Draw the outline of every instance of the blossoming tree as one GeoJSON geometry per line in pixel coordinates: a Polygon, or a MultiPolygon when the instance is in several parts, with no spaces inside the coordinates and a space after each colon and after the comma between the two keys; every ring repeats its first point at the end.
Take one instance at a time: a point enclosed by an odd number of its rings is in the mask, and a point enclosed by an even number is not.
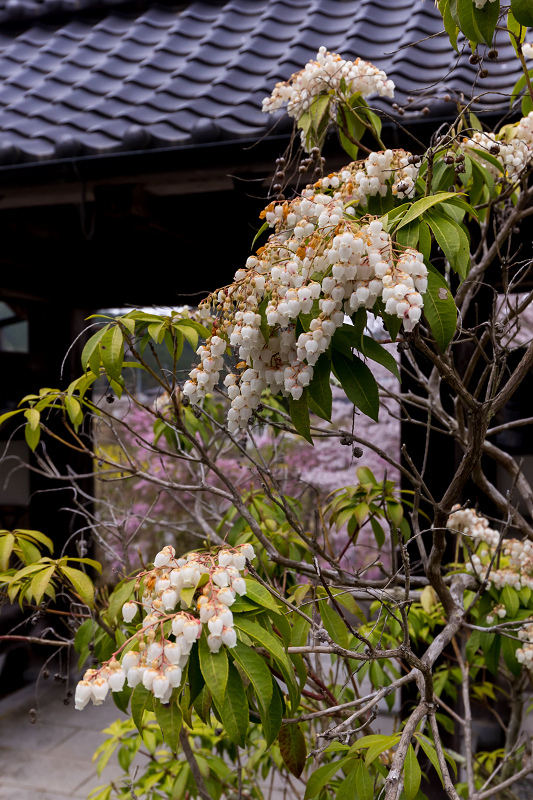
{"type": "MultiPolygon", "coordinates": [[[[522,222],[532,214],[533,96],[525,35],[533,17],[528,1],[439,0],[444,26],[455,48],[460,31],[470,43],[472,64],[496,57],[495,40],[509,36],[523,70],[510,101],[517,120],[490,132],[473,114],[472,103],[459,102],[456,120],[416,153],[385,148],[380,116],[366,101],[374,95],[393,97],[394,84],[374,65],[319,50],[317,57],[264,100],[264,112],[286,106],[301,136],[279,160],[259,235],[263,242],[228,285],[213,292],[196,311],[161,316],[137,310],[103,322],[83,347],[81,376],[65,390],[44,389],[21,402],[27,438],[39,470],[77,485],[75,475],[60,476],[40,448],[41,436],[52,435],[96,460],[99,480],[142,479],[158,496],[163,491],[195,507],[189,524],[199,546],[184,554],[176,539],[154,554],[153,565],[123,576],[111,594],[95,587],[86,570],[99,566],[88,558],[42,556],[53,543],[37,531],[2,532],[0,539],[1,580],[9,600],[48,610],[59,588],[77,611],[75,644],[82,665],[93,659],[76,689],[76,708],[102,703],[110,694],[129,719],[115,723],[99,753],[103,764],[116,748],[126,774],[142,742],[150,757],[140,774],[93,792],[93,800],[148,795],[178,798],[263,797],[261,779],[278,771],[295,797],[396,800],[516,798],[533,770],[530,735],[524,724],[525,695],[533,666],[533,491],[521,466],[497,441],[497,434],[531,423],[531,418],[495,420],[522,385],[533,364],[533,344],[522,330],[533,296],[529,286],[531,260],[518,260],[516,245],[522,222]],[[337,438],[342,446],[374,450],[401,474],[403,490],[360,466],[356,483],[319,500],[313,516],[305,515],[280,474],[276,437],[301,437],[309,448],[318,438],[337,438]],[[397,342],[411,389],[394,395],[398,418],[421,425],[428,437],[423,463],[418,464],[404,444],[401,461],[365,436],[365,416],[377,421],[383,392],[372,372],[375,362],[398,376],[398,361],[370,332],[369,313],[382,320],[389,343],[397,342]],[[445,433],[461,453],[456,472],[442,476],[438,495],[429,483],[431,433],[445,433]],[[89,389],[102,378],[152,423],[141,432],[99,404],[89,389]],[[123,376],[132,367],[149,371],[161,394],[150,406],[129,391],[123,376]],[[331,425],[332,382],[341,386],[356,410],[351,431],[331,425]],[[491,712],[502,730],[495,750],[482,752],[475,743],[476,716],[491,712]],[[334,133],[351,160],[343,169],[325,174],[322,145],[334,133]],[[200,358],[184,382],[175,369],[187,340],[200,358]],[[90,422],[98,418],[115,436],[114,452],[97,447],[90,422]],[[175,368],[154,368],[144,355],[161,343],[167,347],[175,368]],[[378,555],[371,564],[358,556],[362,530],[371,531],[378,555]],[[150,469],[120,431],[128,432],[161,463],[161,470],[150,469]],[[245,486],[220,461],[230,451],[250,476],[245,486]],[[506,494],[491,477],[490,461],[507,473],[512,489],[506,494]],[[397,711],[392,730],[382,730],[383,701],[397,711]],[[497,274],[491,300],[477,306],[481,289],[497,274]],[[59,413],[65,432],[50,429],[49,419],[59,413]],[[298,181],[312,168],[313,181],[302,187],[298,181]],[[468,500],[483,504],[484,516],[468,500]]],[[[42,643],[69,646],[71,637],[58,634],[42,643]]]]}

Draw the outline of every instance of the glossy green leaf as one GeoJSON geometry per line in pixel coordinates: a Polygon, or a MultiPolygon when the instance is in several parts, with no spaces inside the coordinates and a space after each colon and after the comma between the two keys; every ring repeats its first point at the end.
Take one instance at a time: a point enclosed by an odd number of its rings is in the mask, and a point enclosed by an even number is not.
{"type": "Polygon", "coordinates": [[[59,569],[72,585],[75,591],[86,605],[93,608],[94,602],[95,589],[94,585],[88,576],[80,570],[62,565],[59,569]]]}
{"type": "Polygon", "coordinates": [[[404,765],[404,789],[406,800],[413,800],[417,794],[420,787],[421,779],[421,770],[412,745],[409,745],[404,765]]]}
{"type": "Polygon", "coordinates": [[[130,600],[134,592],[135,584],[135,579],[124,579],[114,590],[110,596],[107,612],[107,617],[111,622],[122,621],[122,606],[130,600]]]}
{"type": "Polygon", "coordinates": [[[28,425],[26,425],[24,430],[26,442],[31,450],[34,452],[40,440],[41,431],[40,427],[33,429],[28,425]]]}
{"type": "Polygon", "coordinates": [[[518,677],[522,670],[522,666],[516,656],[516,651],[520,646],[521,643],[506,636],[501,636],[501,650],[505,663],[511,672],[513,676],[518,677]]]}
{"type": "Polygon", "coordinates": [[[425,219],[429,225],[434,235],[437,242],[443,251],[452,268],[459,274],[462,279],[466,279],[470,263],[469,241],[462,227],[447,216],[434,209],[429,212],[425,215],[425,219]]]}
{"type": "Polygon", "coordinates": [[[339,787],[336,796],[336,800],[356,800],[358,795],[357,790],[357,769],[354,769],[342,782],[339,787]]]}
{"type": "Polygon", "coordinates": [[[310,431],[310,424],[309,409],[307,399],[307,388],[304,388],[302,396],[299,400],[294,400],[290,395],[288,399],[290,415],[292,423],[297,432],[313,446],[313,442],[310,431]]]}
{"type": "Polygon", "coordinates": [[[324,627],[334,642],[344,648],[348,648],[349,638],[349,632],[345,623],[335,608],[329,605],[327,600],[323,600],[318,603],[322,620],[324,627]]]}
{"type": "Polygon", "coordinates": [[[352,759],[344,758],[321,766],[310,775],[305,790],[304,800],[310,800],[316,796],[329,782],[346,763],[352,759]]]}
{"type": "Polygon", "coordinates": [[[228,665],[228,678],[224,700],[223,704],[216,703],[226,732],[233,743],[241,747],[245,747],[249,720],[248,703],[242,680],[236,668],[235,668],[231,662],[228,665]]]}
{"type": "Polygon", "coordinates": [[[518,54],[518,43],[521,44],[524,42],[527,30],[527,26],[521,26],[515,18],[511,11],[509,11],[507,17],[507,27],[509,31],[509,37],[517,56],[518,54]]]}
{"type": "Polygon", "coordinates": [[[258,605],[271,610],[275,613],[280,613],[280,605],[269,591],[261,584],[251,578],[245,578],[246,588],[247,588],[246,597],[248,598],[258,605]]]}
{"type": "Polygon", "coordinates": [[[71,396],[67,396],[65,399],[65,406],[69,417],[71,421],[77,430],[79,426],[83,421],[83,413],[79,401],[75,398],[71,396]]]}
{"type": "Polygon", "coordinates": [[[12,533],[7,532],[0,535],[0,568],[3,572],[8,569],[9,562],[15,539],[12,533]]]}
{"type": "Polygon", "coordinates": [[[444,787],[444,782],[442,773],[437,754],[433,742],[423,735],[415,734],[416,738],[425,754],[438,774],[442,784],[444,787]]]}
{"type": "Polygon", "coordinates": [[[473,0],[457,0],[457,12],[459,20],[459,26],[461,31],[471,43],[478,43],[483,41],[483,36],[477,24],[476,17],[474,13],[475,8],[473,0]]]}
{"type": "Polygon", "coordinates": [[[83,348],[81,359],[83,369],[87,371],[89,367],[98,377],[98,368],[100,361],[99,343],[109,329],[109,324],[105,324],[102,328],[92,335],[83,348]],[[92,357],[96,353],[97,361],[96,372],[92,368],[91,363],[92,357]]]}
{"type": "Polygon", "coordinates": [[[506,585],[503,589],[501,595],[501,600],[505,607],[509,616],[513,619],[518,611],[520,605],[520,601],[518,593],[513,587],[506,585]]]}
{"type": "Polygon", "coordinates": [[[30,591],[34,598],[35,604],[39,604],[53,576],[57,566],[53,564],[37,574],[32,578],[30,591]]]}
{"type": "Polygon", "coordinates": [[[169,704],[164,705],[158,699],[154,699],[154,711],[164,739],[174,753],[178,750],[179,735],[183,722],[181,710],[177,702],[177,698],[172,694],[169,704]]]}
{"type": "Polygon", "coordinates": [[[383,366],[400,381],[401,380],[397,362],[393,355],[384,347],[370,337],[365,335],[363,338],[363,354],[367,357],[383,366]]]}
{"type": "Polygon", "coordinates": [[[305,765],[307,753],[305,737],[298,724],[282,724],[278,738],[280,752],[284,763],[287,768],[295,777],[299,778],[303,771],[305,765]]]}
{"type": "Polygon", "coordinates": [[[153,694],[145,688],[143,684],[141,683],[134,688],[131,698],[131,713],[133,721],[139,731],[142,732],[143,718],[146,711],[153,711],[153,694]]]}
{"type": "Polygon", "coordinates": [[[371,371],[362,360],[354,356],[352,361],[337,351],[333,351],[333,370],[349,400],[358,408],[372,419],[377,422],[379,411],[379,397],[377,384],[371,371]]]}
{"type": "Polygon", "coordinates": [[[331,420],[332,406],[331,371],[331,360],[324,352],[319,358],[314,368],[313,378],[308,388],[308,397],[313,400],[322,412],[322,419],[331,420]]]}
{"type": "Polygon", "coordinates": [[[405,226],[412,221],[420,217],[426,211],[433,206],[438,204],[450,198],[455,196],[455,192],[439,192],[437,194],[422,198],[414,202],[398,226],[397,231],[405,226]]]}
{"type": "Polygon", "coordinates": [[[424,314],[431,328],[434,338],[440,349],[444,351],[455,334],[457,323],[457,310],[450,290],[444,278],[434,269],[430,269],[428,273],[428,287],[427,292],[424,296],[424,314]]]}
{"type": "Polygon", "coordinates": [[[262,234],[264,232],[269,228],[269,223],[265,221],[259,229],[256,234],[252,242],[251,247],[252,251],[257,240],[262,234]]]}
{"type": "Polygon", "coordinates": [[[124,358],[123,337],[120,326],[116,325],[106,332],[100,341],[100,353],[103,366],[107,375],[116,381],[121,378],[121,372],[124,358]]]}
{"type": "Polygon", "coordinates": [[[485,43],[491,46],[500,11],[500,0],[492,0],[492,2],[488,2],[481,8],[477,8],[474,4],[473,13],[474,21],[477,28],[480,32],[485,43]]]}
{"type": "Polygon", "coordinates": [[[399,245],[403,247],[416,249],[419,238],[419,219],[414,219],[406,225],[401,225],[397,231],[396,235],[396,239],[399,245]]]}
{"type": "Polygon", "coordinates": [[[263,658],[256,653],[252,648],[238,640],[236,647],[232,648],[232,655],[252,684],[258,703],[267,712],[269,708],[272,700],[273,691],[272,676],[263,658]]]}
{"type": "Polygon", "coordinates": [[[439,9],[442,15],[445,30],[454,49],[458,52],[457,41],[457,37],[459,30],[451,13],[450,8],[449,0],[442,0],[439,4],[439,9]]]}
{"type": "Polygon", "coordinates": [[[358,797],[359,800],[374,800],[374,781],[366,765],[361,760],[356,769],[355,783],[358,797]]]}
{"type": "Polygon", "coordinates": [[[213,653],[209,648],[205,631],[206,630],[202,630],[202,635],[198,642],[198,649],[200,668],[205,681],[219,706],[223,706],[228,678],[228,665],[227,652],[225,647],[221,648],[218,653],[213,653]]]}
{"type": "Polygon", "coordinates": [[[511,0],[511,11],[516,21],[521,25],[529,27],[533,26],[533,5],[530,0],[511,0]]]}

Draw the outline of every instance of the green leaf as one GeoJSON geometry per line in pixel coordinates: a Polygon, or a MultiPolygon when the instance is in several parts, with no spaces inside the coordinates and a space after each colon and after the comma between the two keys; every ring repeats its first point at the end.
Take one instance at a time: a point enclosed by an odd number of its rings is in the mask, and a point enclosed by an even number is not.
{"type": "Polygon", "coordinates": [[[269,228],[269,223],[265,221],[258,231],[257,232],[252,242],[251,247],[252,251],[257,240],[262,234],[265,231],[269,228]]]}
{"type": "Polygon", "coordinates": [[[26,442],[31,450],[34,452],[40,440],[41,431],[40,427],[35,428],[37,429],[32,429],[30,425],[26,425],[24,430],[26,442]]]}
{"type": "Polygon", "coordinates": [[[121,611],[124,603],[128,602],[133,594],[135,586],[135,579],[125,579],[119,583],[110,596],[107,612],[107,616],[110,622],[122,622],[122,616],[121,611]]]}
{"type": "Polygon", "coordinates": [[[15,540],[15,538],[12,533],[8,532],[0,536],[0,570],[4,571],[8,569],[9,561],[15,540]]]}
{"type": "Polygon", "coordinates": [[[459,52],[457,45],[457,40],[458,28],[452,16],[449,5],[449,0],[442,0],[439,4],[439,9],[442,14],[445,30],[448,35],[450,42],[456,51],[459,52]]]}
{"type": "Polygon", "coordinates": [[[408,248],[416,248],[419,240],[419,220],[414,218],[411,222],[404,226],[400,226],[401,230],[397,230],[396,239],[399,245],[408,248]]]}
{"type": "Polygon", "coordinates": [[[304,388],[302,396],[299,400],[294,400],[290,395],[288,398],[291,420],[297,432],[312,445],[314,444],[310,432],[310,423],[309,410],[307,398],[307,388],[304,388]]]}
{"type": "Polygon", "coordinates": [[[413,800],[417,794],[420,787],[421,779],[421,770],[419,765],[412,745],[409,745],[404,765],[404,791],[406,796],[406,800],[413,800]]]}
{"type": "Polygon", "coordinates": [[[476,17],[474,13],[475,8],[473,0],[457,0],[457,12],[459,19],[459,26],[461,31],[471,42],[476,43],[483,41],[483,37],[481,32],[478,27],[476,17]]]}
{"type": "Polygon", "coordinates": [[[259,644],[265,648],[276,661],[278,665],[289,690],[292,705],[296,707],[299,699],[299,693],[294,674],[293,665],[289,660],[279,640],[273,635],[256,622],[239,615],[234,620],[235,627],[242,631],[259,644]]]}
{"type": "Polygon", "coordinates": [[[530,0],[511,0],[511,11],[516,21],[521,25],[528,27],[533,26],[533,6],[530,0]]]}
{"type": "Polygon", "coordinates": [[[238,640],[236,647],[232,648],[231,652],[237,662],[252,684],[259,705],[267,712],[271,704],[273,693],[272,676],[263,658],[256,653],[252,648],[238,640]]]}
{"type": "Polygon", "coordinates": [[[222,706],[215,701],[227,734],[233,743],[241,747],[245,747],[249,720],[248,703],[242,680],[237,670],[232,663],[228,663],[228,677],[226,691],[222,706]]]}
{"type": "Polygon", "coordinates": [[[376,341],[370,337],[365,335],[363,338],[363,354],[372,360],[382,365],[401,382],[401,379],[396,360],[390,352],[376,341]]]}
{"type": "Polygon", "coordinates": [[[180,590],[180,598],[187,607],[190,607],[193,601],[196,591],[196,587],[188,587],[180,590]]]}
{"type": "Polygon", "coordinates": [[[326,630],[334,642],[347,649],[349,641],[349,632],[345,623],[335,608],[330,607],[327,600],[323,600],[318,603],[323,624],[326,630]]]}
{"type": "Polygon", "coordinates": [[[105,333],[100,342],[100,353],[103,366],[107,375],[116,381],[120,380],[124,356],[123,339],[122,331],[119,325],[116,325],[105,333]]]}
{"type": "Polygon", "coordinates": [[[359,800],[374,800],[374,782],[370,773],[366,765],[361,760],[357,766],[356,773],[355,783],[359,800]]]}
{"type": "Polygon", "coordinates": [[[38,410],[34,408],[28,408],[24,413],[24,415],[28,421],[29,427],[32,431],[36,431],[39,427],[40,421],[40,414],[38,410]]]}
{"type": "Polygon", "coordinates": [[[309,777],[305,791],[304,800],[310,800],[316,796],[338,771],[343,766],[352,759],[347,758],[342,759],[322,766],[315,770],[309,777]]]}
{"type": "Polygon", "coordinates": [[[246,588],[246,597],[248,598],[258,605],[271,610],[276,614],[280,614],[280,606],[271,593],[262,585],[255,580],[249,577],[245,578],[246,588]]]}
{"type": "Polygon", "coordinates": [[[336,800],[356,800],[357,796],[357,769],[354,769],[342,782],[339,787],[336,796],[336,800]]]}
{"type": "Polygon", "coordinates": [[[142,729],[144,712],[153,710],[153,696],[151,692],[146,689],[142,683],[134,688],[131,698],[131,713],[133,721],[140,733],[142,733],[142,729]]]}
{"type": "Polygon", "coordinates": [[[502,636],[501,649],[505,663],[513,675],[513,676],[518,677],[522,670],[522,666],[516,656],[516,651],[521,643],[506,636],[502,636]]]}
{"type": "Polygon", "coordinates": [[[373,516],[370,521],[371,525],[378,548],[381,549],[385,542],[385,533],[382,527],[376,519],[373,516]]]}
{"type": "Polygon", "coordinates": [[[437,773],[444,788],[444,782],[442,773],[438,758],[433,742],[432,742],[424,736],[417,733],[414,733],[421,747],[437,773]]]}
{"type": "Polygon", "coordinates": [[[518,57],[518,49],[517,42],[521,44],[524,42],[527,30],[527,26],[523,26],[519,24],[510,10],[507,16],[507,25],[509,32],[509,38],[518,57]]]}
{"type": "Polygon", "coordinates": [[[491,2],[487,2],[482,9],[474,6],[473,11],[474,21],[484,40],[487,45],[491,46],[500,11],[500,0],[494,0],[491,2]]]}
{"type": "Polygon", "coordinates": [[[452,197],[455,197],[455,192],[438,192],[437,194],[422,198],[414,202],[396,229],[397,231],[402,228],[413,220],[418,218],[431,207],[442,202],[447,200],[452,197]]]}
{"type": "Polygon", "coordinates": [[[174,754],[178,750],[179,735],[183,722],[181,710],[177,702],[177,698],[172,695],[170,701],[167,705],[163,705],[160,700],[154,699],[154,712],[165,741],[170,747],[174,754]]]}
{"type": "Polygon", "coordinates": [[[36,605],[39,605],[49,583],[56,569],[56,565],[54,564],[37,573],[32,579],[31,584],[31,588],[30,590],[34,598],[36,605]]]}
{"type": "Polygon", "coordinates": [[[75,591],[86,605],[93,608],[94,602],[95,588],[93,583],[85,573],[77,569],[65,566],[59,568],[72,585],[75,591]]]}
{"type": "Polygon", "coordinates": [[[109,329],[109,324],[107,324],[90,337],[83,349],[81,358],[82,366],[85,372],[90,367],[94,374],[98,377],[99,372],[98,368],[100,363],[100,359],[99,344],[102,338],[109,329]],[[97,359],[96,372],[92,367],[92,360],[93,354],[96,354],[97,359]]]}
{"type": "Polygon", "coordinates": [[[224,698],[228,679],[228,666],[227,651],[225,647],[221,648],[218,653],[213,653],[209,648],[205,631],[206,630],[202,630],[202,635],[198,642],[198,648],[200,668],[205,681],[218,705],[222,706],[224,702],[224,698]]]}
{"type": "Polygon", "coordinates": [[[17,542],[16,547],[20,548],[22,559],[25,565],[36,563],[41,560],[41,552],[33,543],[25,540],[23,538],[17,537],[17,542]]]}
{"type": "Polygon", "coordinates": [[[379,411],[379,398],[378,389],[375,379],[370,370],[360,359],[354,356],[352,361],[337,351],[333,351],[333,370],[349,400],[364,413],[377,422],[379,411]]]}
{"type": "Polygon", "coordinates": [[[305,737],[298,724],[282,724],[278,738],[281,756],[285,765],[288,769],[295,777],[299,778],[303,771],[305,765],[307,753],[305,737]]]}
{"type": "Polygon", "coordinates": [[[424,314],[431,328],[434,338],[440,349],[444,351],[453,337],[457,326],[457,310],[450,290],[445,280],[435,269],[430,267],[428,274],[428,287],[427,292],[424,296],[424,314]]]}
{"type": "Polygon", "coordinates": [[[314,368],[313,378],[308,388],[308,398],[312,399],[322,412],[322,419],[331,420],[332,406],[332,398],[331,379],[330,375],[331,371],[331,360],[324,352],[319,358],[314,368]]]}
{"type": "Polygon", "coordinates": [[[67,412],[71,421],[77,430],[79,426],[83,421],[83,413],[79,401],[75,398],[71,396],[67,396],[65,399],[65,404],[67,412]]]}
{"type": "Polygon", "coordinates": [[[425,215],[425,219],[431,228],[438,244],[440,246],[451,266],[460,276],[463,280],[467,277],[470,260],[469,241],[461,225],[453,221],[447,216],[441,213],[437,210],[432,210],[425,215]]]}
{"type": "Polygon", "coordinates": [[[505,607],[507,612],[511,618],[515,617],[520,605],[520,601],[518,593],[513,587],[506,585],[502,591],[501,596],[501,600],[505,607]]]}

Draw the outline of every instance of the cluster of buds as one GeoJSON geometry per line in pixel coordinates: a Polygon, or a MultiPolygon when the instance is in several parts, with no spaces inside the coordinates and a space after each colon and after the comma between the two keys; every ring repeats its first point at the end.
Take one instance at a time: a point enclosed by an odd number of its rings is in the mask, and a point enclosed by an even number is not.
{"type": "MultiPolygon", "coordinates": [[[[477,513],[475,509],[455,507],[448,519],[447,527],[460,532],[470,540],[470,544],[474,552],[466,566],[467,571],[471,572],[484,579],[489,565],[500,542],[501,536],[499,532],[490,527],[488,520],[477,513]]],[[[498,591],[506,586],[519,590],[523,588],[533,589],[533,541],[511,538],[502,540],[497,569],[492,567],[489,577],[488,585],[493,584],[498,591]]]]}
{"type": "Polygon", "coordinates": [[[164,547],[156,556],[153,569],[143,574],[144,592],[141,603],[128,602],[123,605],[122,614],[126,623],[131,623],[142,608],[147,612],[138,631],[123,645],[124,654],[117,660],[118,652],[98,670],[89,669],[76,687],[75,703],[77,709],[83,709],[90,700],[97,705],[102,703],[109,691],[121,692],[126,682],[131,689],[141,683],[163,703],[168,703],[173,690],[181,685],[182,673],[194,644],[200,637],[205,625],[208,646],[215,654],[224,645],[230,648],[237,646],[237,638],[230,607],[238,596],[246,595],[246,583],[242,574],[246,567],[246,561],[255,557],[252,545],[246,544],[235,548],[222,548],[216,555],[195,553],[176,559],[174,548],[170,546],[164,547]]]}
{"type": "MultiPolygon", "coordinates": [[[[527,116],[522,118],[517,125],[507,127],[504,136],[477,131],[469,138],[465,138],[462,143],[463,147],[489,153],[500,162],[503,168],[505,177],[511,180],[516,179],[528,165],[533,155],[533,111],[527,116]]],[[[474,157],[479,158],[480,164],[492,174],[494,178],[499,178],[502,174],[493,164],[485,160],[476,153],[474,157]]]]}
{"type": "Polygon", "coordinates": [[[311,188],[293,202],[271,203],[263,214],[276,228],[265,246],[247,260],[246,269],[237,270],[233,284],[209,297],[205,302],[217,318],[216,333],[198,350],[202,362],[191,371],[182,391],[194,403],[202,399],[218,382],[222,365],[221,353],[227,344],[234,348],[244,371],[226,376],[225,382],[231,401],[227,427],[232,432],[245,427],[265,388],[298,400],[313,377],[313,368],[321,354],[326,351],[337,328],[341,327],[347,314],[351,315],[360,308],[372,309],[378,298],[383,298],[387,312],[401,319],[408,331],[420,320],[427,283],[427,273],[422,254],[412,249],[396,251],[391,238],[378,219],[355,220],[341,198],[334,199],[311,188]],[[311,315],[308,330],[296,337],[296,320],[301,313],[311,315]],[[269,299],[262,316],[259,309],[265,296],[269,299]]]}
{"type": "Polygon", "coordinates": [[[321,46],[315,59],[311,60],[302,70],[292,75],[288,81],[277,83],[270,97],[264,98],[262,109],[264,113],[273,113],[286,104],[288,115],[298,120],[306,112],[315,98],[323,93],[337,96],[346,101],[354,94],[359,93],[365,98],[373,94],[390,97],[394,94],[394,84],[384,72],[370,63],[358,58],[354,61],[345,60],[340,55],[331,53],[321,46]]]}

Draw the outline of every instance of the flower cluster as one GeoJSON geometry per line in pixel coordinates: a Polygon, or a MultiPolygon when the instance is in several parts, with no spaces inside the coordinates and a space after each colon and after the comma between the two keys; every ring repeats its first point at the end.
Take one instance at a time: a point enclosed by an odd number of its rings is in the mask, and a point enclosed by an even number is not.
{"type": "Polygon", "coordinates": [[[524,645],[520,648],[516,650],[516,658],[520,663],[524,663],[531,669],[533,669],[533,623],[525,625],[518,631],[518,637],[524,641],[524,645]]]}
{"type": "MultiPolygon", "coordinates": [[[[527,116],[522,118],[517,125],[509,128],[508,132],[512,138],[499,138],[496,134],[476,131],[471,138],[465,138],[462,143],[465,148],[488,152],[500,162],[504,170],[504,175],[510,179],[515,179],[527,167],[533,155],[533,111],[527,116]]],[[[501,173],[494,164],[475,154],[482,166],[486,169],[496,178],[501,177],[501,173]]]]}
{"type": "Polygon", "coordinates": [[[209,649],[216,654],[223,645],[232,649],[238,643],[230,607],[238,596],[246,595],[246,583],[241,573],[245,570],[247,559],[252,560],[255,556],[252,545],[246,544],[238,547],[220,549],[217,555],[195,553],[176,559],[174,548],[168,546],[156,555],[153,569],[142,575],[144,587],[141,603],[125,602],[122,611],[124,620],[128,623],[132,622],[142,606],[147,613],[138,632],[125,643],[120,661],[116,658],[117,654],[99,670],[89,669],[77,686],[75,697],[76,708],[82,710],[90,700],[96,705],[101,704],[109,692],[121,692],[126,682],[131,689],[141,683],[163,703],[168,703],[174,688],[180,685],[184,668],[194,643],[199,639],[205,625],[209,649]],[[175,610],[179,602],[181,611],[175,610]]]}
{"type": "Polygon", "coordinates": [[[384,300],[386,312],[401,319],[408,331],[420,320],[424,293],[427,288],[427,273],[422,254],[410,248],[396,252],[390,237],[379,220],[356,220],[341,196],[334,198],[310,187],[299,197],[289,203],[271,203],[263,213],[275,230],[264,247],[247,260],[246,268],[237,271],[233,284],[207,299],[217,317],[215,332],[198,351],[202,362],[192,370],[182,392],[194,403],[203,398],[218,382],[223,364],[222,354],[228,342],[236,351],[245,371],[228,375],[225,380],[231,402],[228,428],[232,432],[244,427],[260,400],[261,392],[267,388],[298,400],[313,377],[313,368],[321,354],[326,351],[336,330],[343,324],[346,314],[351,315],[360,308],[372,309],[378,298],[384,300]],[[310,315],[308,329],[296,336],[296,321],[300,314],[310,315]]]}
{"type": "Polygon", "coordinates": [[[394,97],[394,83],[388,79],[385,73],[370,63],[358,58],[354,61],[344,60],[340,55],[331,53],[321,46],[315,59],[310,61],[300,72],[294,73],[288,81],[277,83],[270,97],[263,99],[262,111],[268,113],[273,113],[286,103],[289,116],[299,119],[309,107],[316,96],[332,91],[336,94],[342,94],[346,99],[359,92],[363,98],[376,93],[381,96],[394,97]]]}
{"type": "MultiPolygon", "coordinates": [[[[462,509],[457,507],[448,518],[447,526],[452,529],[457,530],[470,539],[473,549],[477,551],[472,554],[470,562],[466,564],[466,569],[480,577],[484,578],[493,555],[500,542],[501,536],[499,532],[491,528],[487,519],[478,515],[475,509],[470,508],[462,509]]],[[[518,590],[525,588],[533,589],[533,541],[511,538],[502,540],[498,568],[493,567],[490,573],[488,584],[493,584],[496,589],[503,589],[506,585],[518,590]]]]}

